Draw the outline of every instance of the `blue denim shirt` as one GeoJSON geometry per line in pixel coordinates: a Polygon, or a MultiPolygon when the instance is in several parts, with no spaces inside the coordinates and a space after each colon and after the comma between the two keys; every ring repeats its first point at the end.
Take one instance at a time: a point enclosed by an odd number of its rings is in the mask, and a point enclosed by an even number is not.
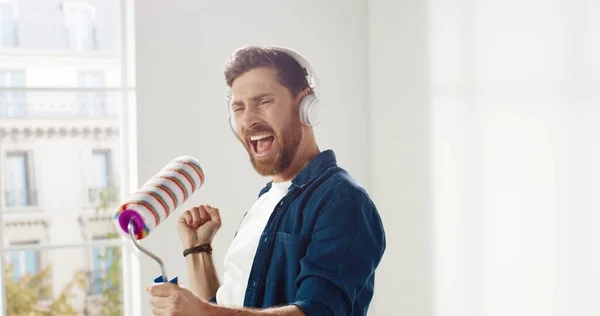
{"type": "MultiPolygon", "coordinates": [[[[375,271],[380,262],[386,247],[385,232],[377,209],[365,189],[343,169],[338,166],[334,152],[328,149],[318,155],[294,178],[287,194],[274,209],[260,240],[247,285],[244,307],[263,308],[294,304],[300,307],[306,315],[366,315],[373,296],[375,271]]],[[[270,182],[260,192],[259,196],[270,190],[270,182]]]]}

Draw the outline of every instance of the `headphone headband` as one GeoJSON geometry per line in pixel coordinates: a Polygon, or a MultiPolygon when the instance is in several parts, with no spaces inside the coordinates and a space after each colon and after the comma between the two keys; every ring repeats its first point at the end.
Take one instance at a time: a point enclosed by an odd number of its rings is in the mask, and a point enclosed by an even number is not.
{"type": "Polygon", "coordinates": [[[318,92],[320,92],[318,88],[318,79],[309,61],[297,52],[289,48],[280,46],[268,45],[264,47],[275,49],[288,55],[294,59],[303,69],[305,73],[306,80],[309,86],[318,98],[318,92]]]}

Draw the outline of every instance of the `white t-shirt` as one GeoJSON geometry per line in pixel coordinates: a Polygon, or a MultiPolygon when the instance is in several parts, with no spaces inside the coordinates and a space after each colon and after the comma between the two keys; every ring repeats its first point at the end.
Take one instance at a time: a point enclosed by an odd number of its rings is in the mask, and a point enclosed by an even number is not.
{"type": "Polygon", "coordinates": [[[237,234],[230,246],[224,260],[224,274],[221,286],[217,289],[216,297],[217,303],[221,305],[235,307],[242,307],[244,302],[246,289],[249,276],[261,236],[270,217],[277,203],[286,195],[292,182],[273,183],[271,188],[258,199],[247,213],[240,225],[238,229],[237,234]]]}

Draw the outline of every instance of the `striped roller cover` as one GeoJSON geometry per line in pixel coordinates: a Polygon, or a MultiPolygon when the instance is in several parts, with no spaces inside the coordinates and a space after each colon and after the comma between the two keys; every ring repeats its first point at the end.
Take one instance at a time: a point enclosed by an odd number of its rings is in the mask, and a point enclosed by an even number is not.
{"type": "Polygon", "coordinates": [[[134,221],[134,232],[139,240],[144,238],[173,212],[177,207],[183,203],[204,184],[204,173],[199,163],[195,158],[187,156],[182,156],[173,160],[168,164],[158,173],[150,179],[138,190],[127,199],[127,201],[120,206],[114,215],[115,224],[123,233],[128,235],[128,225],[130,221],[134,221]]]}

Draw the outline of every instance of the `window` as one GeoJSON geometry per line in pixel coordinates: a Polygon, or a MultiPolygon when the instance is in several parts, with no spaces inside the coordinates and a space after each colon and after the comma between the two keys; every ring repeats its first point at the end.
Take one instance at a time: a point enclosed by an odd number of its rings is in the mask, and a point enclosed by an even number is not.
{"type": "MultiPolygon", "coordinates": [[[[101,295],[104,291],[111,290],[114,286],[118,286],[118,276],[110,272],[119,268],[117,261],[120,256],[118,247],[104,247],[100,246],[92,248],[91,269],[91,285],[89,289],[91,295],[101,295]]],[[[109,239],[110,235],[106,237],[97,239],[95,240],[109,239]]]]}
{"type": "Polygon", "coordinates": [[[93,153],[93,182],[94,186],[101,189],[109,187],[110,170],[109,161],[109,150],[94,150],[93,153]]]}
{"type": "Polygon", "coordinates": [[[6,207],[22,207],[35,205],[35,193],[31,185],[31,173],[28,155],[26,152],[19,152],[15,153],[8,153],[5,158],[4,174],[5,176],[5,195],[6,207]]]}
{"type": "Polygon", "coordinates": [[[130,164],[131,121],[135,119],[135,82],[131,72],[135,54],[128,49],[133,48],[131,14],[132,3],[128,0],[76,1],[18,0],[10,3],[25,4],[19,7],[19,19],[32,27],[20,34],[22,43],[28,43],[26,50],[0,50],[0,315],[23,315],[27,314],[66,315],[65,309],[72,309],[75,315],[140,315],[139,306],[130,298],[141,296],[142,285],[128,272],[137,268],[131,264],[138,261],[131,242],[118,233],[111,216],[122,197],[114,188],[129,188],[129,169],[122,167],[130,164]],[[39,25],[56,26],[56,21],[65,21],[66,33],[61,26],[44,28],[39,25]],[[99,47],[103,47],[102,54],[89,55],[99,47]],[[107,198],[111,204],[105,207],[99,203],[107,198]],[[65,47],[67,38],[70,49],[48,49],[65,47]],[[102,34],[100,46],[95,33],[102,34]]]}
{"type": "MultiPolygon", "coordinates": [[[[8,258],[9,256],[8,264],[11,271],[11,277],[13,282],[17,282],[22,278],[26,276],[31,276],[39,273],[40,267],[40,261],[39,252],[34,250],[22,250],[18,251],[13,251],[9,253],[8,258]]],[[[38,244],[37,240],[36,242],[29,242],[13,243],[12,246],[21,246],[34,245],[38,244]]]]}
{"type": "Polygon", "coordinates": [[[69,2],[64,5],[65,11],[65,21],[67,32],[68,48],[80,51],[85,50],[93,50],[97,49],[97,41],[95,21],[95,9],[89,3],[69,2]]]}
{"type": "Polygon", "coordinates": [[[111,155],[110,150],[94,150],[92,154],[92,175],[89,190],[89,203],[92,205],[103,205],[108,206],[107,204],[113,203],[117,200],[116,191],[112,177],[111,170],[111,155]]]}
{"type": "Polygon", "coordinates": [[[16,5],[12,2],[0,2],[0,47],[13,47],[18,46],[19,42],[18,37],[18,31],[16,15],[16,5]]]}
{"type": "MultiPolygon", "coordinates": [[[[105,116],[107,112],[105,100],[105,93],[102,91],[84,91],[78,93],[78,97],[79,111],[82,116],[90,116],[94,117],[105,116]]],[[[81,88],[100,88],[105,87],[105,77],[103,71],[80,71],[78,77],[78,86],[81,88]]]]}
{"type": "Polygon", "coordinates": [[[0,70],[0,118],[5,117],[23,117],[26,113],[26,95],[24,91],[13,91],[1,89],[2,88],[7,88],[16,87],[21,88],[25,86],[25,76],[23,70],[0,70]]]}

